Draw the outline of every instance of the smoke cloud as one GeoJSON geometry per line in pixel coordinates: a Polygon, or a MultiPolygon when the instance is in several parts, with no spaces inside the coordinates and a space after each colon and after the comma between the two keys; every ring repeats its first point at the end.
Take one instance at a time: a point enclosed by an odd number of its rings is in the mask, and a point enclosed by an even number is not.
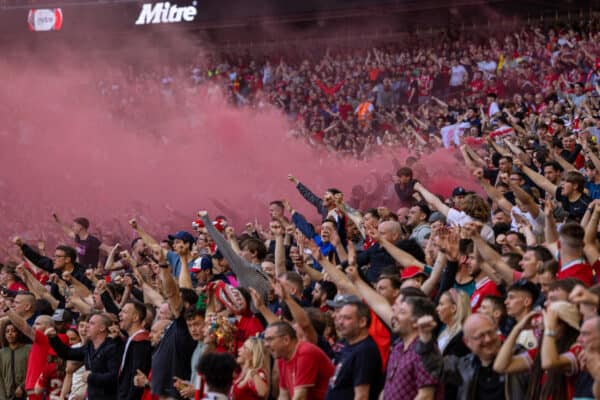
{"type": "MultiPolygon", "coordinates": [[[[158,80],[143,85],[152,95],[137,96],[127,108],[128,117],[119,117],[118,106],[129,99],[123,94],[140,90],[133,81],[118,91],[108,85],[110,96],[101,96],[99,81],[127,82],[121,65],[129,62],[129,58],[105,60],[95,59],[83,63],[79,57],[62,50],[54,63],[38,55],[35,63],[21,64],[0,63],[0,73],[5,78],[0,90],[0,119],[5,122],[0,128],[0,238],[4,247],[12,235],[20,235],[29,241],[46,238],[52,246],[62,235],[50,216],[54,210],[67,222],[78,216],[86,216],[92,221],[92,233],[101,234],[106,243],[131,239],[132,233],[126,222],[131,216],[138,216],[141,225],[161,237],[174,230],[189,229],[198,209],[208,209],[211,215],[225,214],[238,224],[253,220],[268,221],[268,201],[285,198],[315,221],[316,215],[287,180],[287,174],[291,172],[320,195],[327,187],[336,187],[348,193],[355,184],[373,187],[372,173],[393,173],[392,158],[404,161],[409,151],[385,154],[368,161],[343,160],[316,150],[303,142],[287,137],[292,123],[278,110],[271,107],[258,110],[231,107],[215,87],[203,86],[196,92],[180,88],[172,95],[164,94],[165,88],[158,80]]],[[[447,195],[456,186],[465,182],[464,169],[449,151],[441,150],[419,161],[427,171],[426,183],[437,192],[447,195]]],[[[141,54],[137,50],[136,57],[145,61],[147,69],[164,63],[155,53],[141,54]]],[[[187,87],[182,77],[177,75],[173,86],[187,87]]]]}

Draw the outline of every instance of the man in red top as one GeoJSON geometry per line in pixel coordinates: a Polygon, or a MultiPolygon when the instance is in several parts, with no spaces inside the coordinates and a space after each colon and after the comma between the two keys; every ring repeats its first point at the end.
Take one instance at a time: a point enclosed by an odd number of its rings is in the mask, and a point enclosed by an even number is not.
{"type": "Polygon", "coordinates": [[[576,223],[567,223],[561,226],[559,233],[559,240],[556,244],[558,252],[559,271],[556,276],[557,279],[574,278],[578,279],[588,286],[593,285],[593,277],[592,268],[585,258],[583,250],[584,246],[584,236],[585,232],[583,227],[576,223]]]}
{"type": "Polygon", "coordinates": [[[475,289],[471,297],[471,304],[472,312],[476,313],[481,304],[481,303],[486,296],[501,296],[496,284],[490,279],[480,267],[477,251],[475,251],[472,243],[469,247],[474,251],[470,252],[468,263],[469,272],[475,281],[475,289]]]}
{"type": "Polygon", "coordinates": [[[16,278],[16,270],[14,266],[10,265],[4,265],[0,270],[0,284],[6,288],[10,291],[16,292],[23,291],[28,291],[27,287],[20,282],[16,278]]]}
{"type": "Polygon", "coordinates": [[[34,391],[36,383],[47,365],[48,357],[51,347],[48,339],[44,332],[47,328],[54,327],[54,322],[50,316],[45,315],[41,315],[37,317],[32,327],[30,327],[25,319],[12,310],[1,312],[2,316],[6,315],[15,326],[19,330],[33,342],[30,352],[27,367],[25,383],[25,388],[29,399],[37,400],[43,398],[39,395],[36,395],[34,391]]]}
{"type": "Polygon", "coordinates": [[[264,339],[266,347],[277,361],[280,377],[280,399],[309,400],[323,400],[326,394],[329,380],[334,373],[334,367],[330,360],[324,352],[316,346],[308,342],[298,340],[295,330],[290,324],[281,321],[270,324],[266,330],[264,339]]]}

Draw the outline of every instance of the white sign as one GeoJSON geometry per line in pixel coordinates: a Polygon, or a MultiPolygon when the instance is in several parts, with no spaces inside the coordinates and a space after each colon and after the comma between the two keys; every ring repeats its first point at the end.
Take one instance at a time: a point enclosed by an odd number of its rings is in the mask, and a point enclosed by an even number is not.
{"type": "Polygon", "coordinates": [[[192,22],[197,14],[196,2],[195,1],[189,6],[182,7],[166,2],[161,2],[153,4],[143,4],[142,9],[135,23],[137,25],[155,24],[164,23],[192,22]]]}
{"type": "Polygon", "coordinates": [[[54,9],[30,9],[28,16],[28,23],[30,31],[49,31],[53,30],[57,31],[61,29],[63,20],[62,10],[59,8],[54,9]]]}

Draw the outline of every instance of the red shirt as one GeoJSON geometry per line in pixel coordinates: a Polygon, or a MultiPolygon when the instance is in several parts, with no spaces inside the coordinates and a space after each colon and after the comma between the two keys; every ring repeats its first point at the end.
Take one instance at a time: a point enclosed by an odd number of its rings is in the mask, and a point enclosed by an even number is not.
{"type": "Polygon", "coordinates": [[[264,328],[262,324],[258,318],[254,316],[242,316],[237,325],[237,329],[235,343],[235,350],[237,355],[237,349],[241,348],[244,343],[249,337],[254,336],[258,333],[262,332],[264,328]]]}
{"type": "Polygon", "coordinates": [[[473,314],[477,311],[480,306],[485,296],[491,295],[496,296],[500,296],[497,286],[490,278],[486,277],[480,281],[476,283],[476,287],[471,297],[471,306],[473,314]]]}
{"type": "Polygon", "coordinates": [[[307,388],[307,398],[313,400],[324,400],[327,391],[329,380],[334,373],[335,369],[332,363],[326,354],[318,347],[308,342],[299,341],[295,352],[290,360],[280,359],[277,360],[280,376],[280,387],[288,392],[289,398],[293,398],[295,388],[307,388]]]}
{"type": "MultiPolygon", "coordinates": [[[[254,382],[254,378],[252,377],[247,379],[245,383],[241,386],[238,384],[241,382],[235,382],[232,389],[233,395],[233,399],[256,400],[260,400],[264,397],[259,396],[256,389],[254,382]]],[[[257,374],[261,380],[268,384],[268,380],[266,375],[264,371],[258,369],[257,374]]]]}
{"type": "Polygon", "coordinates": [[[372,310],[370,310],[371,316],[371,323],[368,330],[369,334],[376,344],[380,353],[382,361],[382,372],[385,373],[387,362],[391,349],[391,334],[389,330],[386,326],[372,310]]]}
{"type": "Polygon", "coordinates": [[[17,282],[15,281],[8,286],[8,290],[17,292],[18,291],[28,291],[27,287],[22,284],[23,283],[17,282]]]}
{"type": "MultiPolygon", "coordinates": [[[[579,371],[578,355],[582,351],[582,347],[578,343],[574,343],[565,354],[570,360],[572,365],[571,370],[566,372],[565,374],[567,378],[567,399],[572,399],[575,391],[575,386],[579,371]]],[[[522,355],[529,365],[531,370],[539,350],[537,347],[526,352],[522,355]]],[[[547,378],[547,371],[543,371],[543,376],[542,374],[540,385],[544,385],[547,378]]],[[[548,396],[548,400],[552,400],[552,396],[548,396]]]]}
{"type": "Polygon", "coordinates": [[[582,258],[571,261],[564,265],[563,264],[555,277],[559,280],[567,278],[574,278],[578,279],[584,283],[588,287],[593,284],[593,277],[592,268],[588,262],[582,258]]]}
{"type": "Polygon", "coordinates": [[[35,337],[30,352],[28,360],[25,384],[25,389],[28,391],[34,389],[35,385],[48,362],[48,357],[51,347],[47,336],[42,332],[38,330],[35,330],[35,337]]]}

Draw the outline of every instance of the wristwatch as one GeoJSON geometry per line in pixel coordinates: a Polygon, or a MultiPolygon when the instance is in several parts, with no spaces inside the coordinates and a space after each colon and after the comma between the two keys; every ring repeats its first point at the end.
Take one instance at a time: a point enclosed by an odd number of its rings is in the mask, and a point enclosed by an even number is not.
{"type": "Polygon", "coordinates": [[[544,336],[554,337],[556,336],[556,332],[553,330],[545,330],[544,332],[544,336]]]}

